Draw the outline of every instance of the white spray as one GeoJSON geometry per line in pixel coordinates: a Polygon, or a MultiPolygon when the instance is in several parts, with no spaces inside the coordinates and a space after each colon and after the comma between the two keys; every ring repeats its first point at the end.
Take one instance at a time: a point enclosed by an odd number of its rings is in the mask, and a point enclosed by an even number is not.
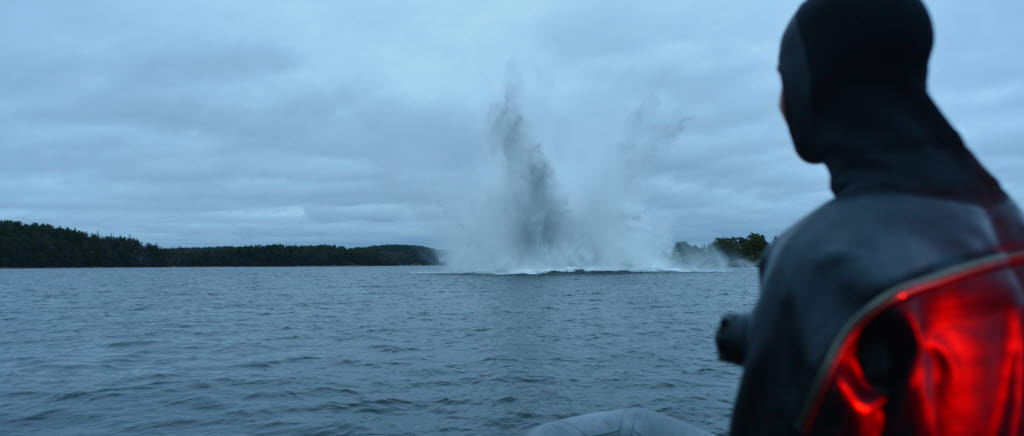
{"type": "MultiPolygon", "coordinates": [[[[591,183],[570,197],[559,183],[555,171],[540,144],[531,137],[526,120],[521,111],[517,90],[510,86],[503,101],[492,113],[490,142],[500,153],[491,154],[496,158],[479,166],[470,185],[472,189],[449,210],[455,212],[459,230],[443,259],[451,271],[507,274],[561,271],[667,271],[682,268],[670,258],[672,240],[667,234],[662,234],[629,192],[635,188],[637,166],[634,157],[649,153],[634,153],[642,141],[672,141],[681,133],[681,122],[677,121],[668,129],[643,129],[647,137],[631,131],[631,140],[616,148],[622,154],[603,167],[588,168],[591,183]]],[[[639,109],[635,115],[638,120],[644,115],[639,109]]]]}

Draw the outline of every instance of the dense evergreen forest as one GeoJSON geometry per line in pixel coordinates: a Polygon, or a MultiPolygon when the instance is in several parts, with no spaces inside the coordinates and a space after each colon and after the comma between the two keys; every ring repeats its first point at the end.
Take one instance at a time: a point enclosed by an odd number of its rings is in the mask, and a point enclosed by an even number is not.
{"type": "MultiPolygon", "coordinates": [[[[182,248],[163,248],[126,237],[102,236],[45,224],[26,224],[16,221],[0,220],[0,267],[145,267],[192,266],[338,266],[361,265],[435,265],[439,263],[438,252],[428,247],[404,245],[387,245],[357,248],[330,245],[302,246],[271,245],[261,246],[182,248]]],[[[682,242],[675,243],[673,254],[683,262],[706,258],[714,252],[724,255],[731,261],[757,262],[769,244],[763,235],[752,233],[746,237],[717,238],[712,243],[700,246],[682,242]]]]}
{"type": "Polygon", "coordinates": [[[180,266],[337,266],[360,265],[436,265],[439,259],[433,249],[421,246],[393,245],[353,248],[332,245],[302,246],[269,245],[263,246],[185,248],[161,248],[152,244],[144,244],[133,238],[98,235],[44,224],[29,224],[0,220],[0,267],[157,267],[180,266]]]}
{"type": "Polygon", "coordinates": [[[730,261],[743,260],[750,262],[756,262],[760,260],[764,251],[769,244],[763,235],[752,233],[745,237],[716,238],[712,243],[702,246],[692,245],[686,242],[677,242],[674,247],[673,254],[684,261],[688,259],[707,257],[713,250],[727,257],[730,261]]]}

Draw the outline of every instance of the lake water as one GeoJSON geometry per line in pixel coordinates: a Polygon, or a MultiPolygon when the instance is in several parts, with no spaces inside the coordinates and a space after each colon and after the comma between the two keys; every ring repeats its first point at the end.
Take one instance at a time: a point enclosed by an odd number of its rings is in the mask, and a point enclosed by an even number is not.
{"type": "Polygon", "coordinates": [[[753,268],[703,273],[595,273],[512,276],[445,274],[435,267],[299,267],[291,268],[207,268],[0,270],[0,434],[204,433],[209,434],[304,433],[347,434],[521,434],[532,426],[562,417],[606,409],[641,407],[684,419],[716,433],[725,432],[741,370],[717,361],[712,335],[722,312],[749,310],[757,296],[757,271],[753,268]]]}

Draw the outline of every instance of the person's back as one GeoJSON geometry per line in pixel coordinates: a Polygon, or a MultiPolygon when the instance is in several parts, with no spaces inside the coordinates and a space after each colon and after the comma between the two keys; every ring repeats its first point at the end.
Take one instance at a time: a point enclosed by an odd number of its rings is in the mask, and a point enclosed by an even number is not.
{"type": "MultiPolygon", "coordinates": [[[[849,321],[875,297],[895,285],[965,261],[1024,248],[1024,226],[1019,210],[966,148],[926,93],[926,75],[932,40],[931,24],[924,7],[918,0],[810,0],[802,5],[783,37],[779,68],[783,81],[783,108],[797,151],[804,160],[828,165],[836,198],[801,221],[774,242],[762,261],[760,298],[751,317],[728,317],[719,339],[724,356],[745,366],[731,426],[732,435],[806,433],[801,421],[819,369],[828,363],[828,351],[849,321]]],[[[908,383],[904,375],[920,345],[898,331],[879,328],[861,342],[863,370],[870,381],[886,392],[899,392],[908,383]]],[[[892,410],[883,431],[905,431],[915,424],[900,421],[899,411],[892,410]]]]}
{"type": "Polygon", "coordinates": [[[910,436],[1018,435],[1024,432],[1024,283],[1024,250],[1007,253],[998,252],[965,262],[892,286],[874,297],[846,322],[830,346],[804,403],[798,422],[800,432],[809,435],[836,435],[859,436],[894,434],[910,436]]]}
{"type": "MultiPolygon", "coordinates": [[[[834,434],[953,434],[965,428],[975,434],[1024,434],[1020,405],[1024,403],[1024,332],[1019,331],[1024,315],[1024,222],[1020,210],[972,155],[926,93],[926,78],[932,42],[931,22],[920,0],[808,0],[802,5],[783,36],[779,67],[783,82],[783,109],[798,155],[808,162],[827,164],[836,198],[803,219],[772,243],[761,262],[761,294],[752,314],[725,316],[717,338],[721,358],[745,367],[729,430],[732,435],[834,434]],[[975,410],[938,418],[932,415],[970,401],[992,406],[991,417],[975,410]],[[940,286],[964,271],[999,280],[950,288],[940,286]],[[986,422],[959,422],[936,429],[961,416],[986,422]],[[950,305],[965,304],[970,310],[949,310],[950,305]],[[949,346],[935,346],[944,341],[963,341],[949,346]]],[[[653,413],[625,409],[570,418],[538,427],[530,435],[642,434],[647,435],[698,434],[693,426],[653,413]]]]}

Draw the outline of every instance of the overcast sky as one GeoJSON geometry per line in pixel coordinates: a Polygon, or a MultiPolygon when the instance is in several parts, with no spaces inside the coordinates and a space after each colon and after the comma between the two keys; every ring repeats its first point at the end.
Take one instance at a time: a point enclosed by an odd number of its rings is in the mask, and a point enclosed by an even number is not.
{"type": "MultiPolygon", "coordinates": [[[[0,219],[50,223],[103,234],[128,235],[167,247],[274,243],[362,245],[384,243],[413,243],[445,247],[463,216],[483,160],[495,158],[489,124],[511,81],[517,83],[530,136],[542,146],[571,208],[575,196],[609,189],[600,172],[613,160],[637,171],[630,194],[645,214],[663,226],[667,238],[697,242],[754,232],[773,236],[831,197],[825,169],[798,160],[777,107],[780,84],[775,70],[779,38],[799,1],[377,1],[272,2],[178,1],[57,2],[1,0],[0,19],[0,219]]],[[[937,30],[930,83],[931,93],[973,150],[1017,200],[1024,198],[1024,25],[1024,4],[1018,0],[928,1],[937,30]]]]}

